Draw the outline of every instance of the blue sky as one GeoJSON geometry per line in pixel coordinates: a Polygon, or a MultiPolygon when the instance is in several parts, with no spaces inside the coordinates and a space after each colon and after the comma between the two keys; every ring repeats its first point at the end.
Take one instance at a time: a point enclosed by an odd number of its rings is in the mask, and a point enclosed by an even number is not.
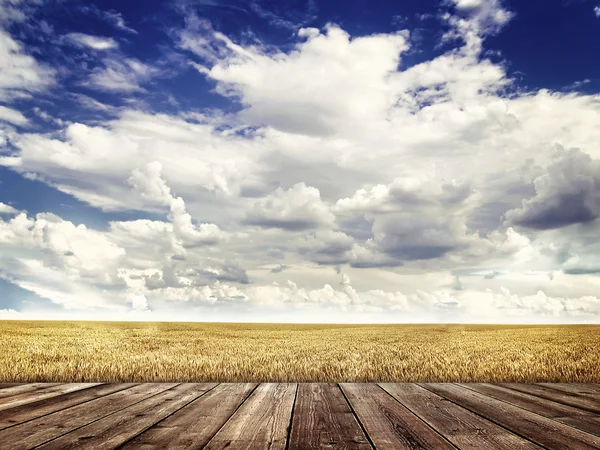
{"type": "Polygon", "coordinates": [[[145,2],[0,0],[0,318],[366,322],[597,322],[600,314],[598,244],[600,205],[600,51],[600,3],[593,0],[548,1],[454,0],[416,2],[183,0],[145,2]]]}

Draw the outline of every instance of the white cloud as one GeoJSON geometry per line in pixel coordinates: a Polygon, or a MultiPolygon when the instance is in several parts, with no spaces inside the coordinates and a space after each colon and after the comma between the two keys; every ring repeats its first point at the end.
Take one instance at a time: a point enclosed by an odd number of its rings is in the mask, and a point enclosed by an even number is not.
{"type": "MultiPolygon", "coordinates": [[[[91,109],[110,114],[114,118],[84,123],[65,123],[60,133],[18,132],[11,126],[3,130],[2,141],[16,151],[0,156],[1,165],[37,179],[105,211],[137,211],[139,220],[112,221],[107,231],[90,230],[51,215],[19,216],[0,223],[1,269],[6,279],[70,308],[100,308],[141,317],[182,308],[181,317],[215,317],[226,312],[238,317],[268,317],[280,310],[297,320],[416,320],[473,321],[592,320],[598,317],[595,274],[600,268],[596,221],[570,220],[584,210],[596,218],[596,162],[600,157],[600,96],[571,93],[506,91],[514,85],[502,66],[482,57],[481,42],[511,18],[499,1],[456,0],[453,15],[446,17],[453,31],[445,38],[462,38],[460,47],[406,69],[401,57],[408,48],[406,32],[353,37],[336,25],[298,30],[298,42],[286,53],[249,37],[243,45],[215,31],[209,23],[191,16],[177,38],[203,76],[216,85],[216,92],[241,103],[241,113],[183,111],[178,114],[143,113],[132,105],[116,108],[80,94],[77,99],[91,109]],[[527,226],[557,210],[567,227],[527,226]],[[582,149],[555,156],[556,146],[582,149]],[[555,201],[571,194],[581,203],[555,201]],[[90,253],[78,248],[90,240],[90,253]]],[[[156,73],[154,68],[113,51],[92,73],[87,85],[102,91],[147,94],[143,89],[156,73]]]]}
{"type": "Polygon", "coordinates": [[[253,203],[246,217],[247,224],[268,228],[279,228],[289,230],[303,230],[322,227],[334,227],[335,217],[329,210],[328,206],[322,202],[319,190],[303,183],[297,183],[288,190],[279,188],[267,196],[253,203]]]}
{"type": "Polygon", "coordinates": [[[19,111],[0,105],[0,119],[15,125],[25,125],[28,123],[28,119],[19,111]]]}
{"type": "Polygon", "coordinates": [[[600,6],[595,6],[593,10],[594,10],[595,15],[600,18],[600,6]]]}
{"type": "Polygon", "coordinates": [[[384,115],[394,104],[393,94],[387,81],[388,77],[395,72],[400,60],[400,54],[408,48],[405,34],[377,35],[351,39],[349,35],[337,26],[332,25],[327,27],[324,34],[301,32],[301,37],[308,37],[307,41],[297,45],[295,50],[288,54],[262,54],[258,48],[242,48],[226,41],[228,52],[224,52],[224,61],[216,64],[206,73],[208,77],[219,82],[217,89],[221,94],[239,98],[245,109],[241,114],[242,118],[251,123],[272,126],[283,131],[306,134],[325,135],[342,126],[349,127],[361,121],[368,121],[371,117],[384,115]]]}
{"type": "Polygon", "coordinates": [[[141,85],[150,80],[156,72],[155,69],[133,58],[114,57],[104,59],[102,65],[93,70],[88,79],[82,85],[103,91],[129,93],[143,90],[141,85]]]}
{"type": "Polygon", "coordinates": [[[83,33],[70,33],[65,35],[65,39],[77,45],[90,48],[96,50],[110,50],[118,48],[118,43],[112,38],[103,37],[90,35],[83,33]]]}
{"type": "Polygon", "coordinates": [[[54,83],[55,72],[54,70],[39,63],[31,56],[24,52],[22,44],[13,39],[10,35],[0,28],[0,100],[5,102],[17,98],[27,97],[50,86],[54,83]]]}
{"type": "Polygon", "coordinates": [[[4,203],[0,202],[0,214],[15,214],[19,211],[18,210],[11,206],[4,203]]]}

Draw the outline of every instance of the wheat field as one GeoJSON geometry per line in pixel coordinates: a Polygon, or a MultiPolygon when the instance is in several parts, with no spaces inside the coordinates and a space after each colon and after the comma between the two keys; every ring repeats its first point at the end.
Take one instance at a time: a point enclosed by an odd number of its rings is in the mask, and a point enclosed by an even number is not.
{"type": "Polygon", "coordinates": [[[436,381],[455,382],[525,382],[554,381],[600,382],[600,326],[402,325],[310,325],[264,324],[74,322],[2,321],[0,325],[0,382],[165,382],[236,381],[354,382],[363,381],[416,382],[436,381]]]}

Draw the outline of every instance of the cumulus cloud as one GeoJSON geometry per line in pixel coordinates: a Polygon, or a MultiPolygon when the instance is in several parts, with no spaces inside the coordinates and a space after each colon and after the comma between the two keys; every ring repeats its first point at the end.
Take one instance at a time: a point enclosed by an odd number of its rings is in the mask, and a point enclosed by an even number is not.
{"type": "Polygon", "coordinates": [[[352,39],[348,34],[337,26],[332,25],[325,28],[324,34],[299,30],[300,37],[309,38],[289,54],[262,54],[258,48],[242,48],[227,42],[225,60],[214,65],[206,72],[206,76],[218,82],[218,92],[227,96],[238,98],[245,107],[241,115],[244,120],[260,125],[269,125],[281,130],[294,133],[322,135],[331,133],[333,129],[384,114],[395,103],[386,79],[396,70],[400,59],[400,55],[408,46],[405,34],[375,35],[352,39]],[[306,82],[307,77],[312,81],[306,82]]]}
{"type": "Polygon", "coordinates": [[[286,190],[280,187],[266,197],[254,202],[247,215],[246,220],[247,224],[268,228],[278,228],[296,231],[322,227],[334,227],[335,216],[329,211],[329,207],[322,202],[319,190],[303,183],[299,183],[286,190]]]}
{"type": "Polygon", "coordinates": [[[600,217],[600,161],[593,159],[587,154],[577,148],[558,152],[554,160],[547,168],[545,173],[534,180],[535,196],[529,199],[523,200],[522,207],[507,212],[506,217],[509,222],[525,227],[536,229],[547,229],[558,228],[574,224],[590,222],[600,217]]]}
{"type": "MultiPolygon", "coordinates": [[[[592,275],[599,267],[597,239],[600,96],[575,93],[509,91],[515,83],[502,65],[485,58],[482,48],[484,37],[498,32],[512,17],[499,0],[452,0],[446,20],[451,27],[443,42],[459,46],[408,68],[402,56],[409,48],[407,31],[354,37],[337,25],[298,29],[295,43],[283,51],[246,34],[240,42],[215,30],[212,24],[191,14],[184,29],[172,34],[179,47],[221,96],[234,102],[229,113],[211,110],[158,113],[135,111],[135,105],[114,106],[77,93],[75,99],[102,118],[94,121],[52,122],[61,129],[51,133],[14,127],[27,118],[2,110],[12,121],[1,129],[1,166],[45,183],[107,213],[135,210],[136,220],[111,220],[106,231],[94,230],[49,214],[30,216],[12,210],[2,213],[0,276],[61,305],[152,314],[181,306],[254,313],[256,318],[270,309],[298,312],[298,318],[349,317],[362,321],[371,312],[391,321],[432,320],[530,320],[536,317],[581,320],[597,317],[596,282],[592,275]],[[556,145],[579,149],[555,153],[556,145]],[[89,253],[80,246],[92,242],[89,253]]],[[[144,88],[156,76],[156,68],[120,54],[111,42],[88,41],[103,58],[87,79],[87,86],[105,92],[150,95],[144,88]]],[[[11,61],[0,76],[14,72],[12,81],[0,86],[7,99],[43,91],[46,78],[20,75],[44,69],[9,36],[11,61]]]]}

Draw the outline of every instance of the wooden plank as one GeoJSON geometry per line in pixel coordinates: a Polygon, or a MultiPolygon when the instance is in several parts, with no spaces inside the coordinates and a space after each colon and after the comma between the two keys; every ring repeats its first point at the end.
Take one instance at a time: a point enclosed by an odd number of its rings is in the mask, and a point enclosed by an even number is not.
{"type": "Polygon", "coordinates": [[[26,383],[0,383],[0,390],[8,388],[10,388],[18,386],[25,384],[26,383]]]}
{"type": "Polygon", "coordinates": [[[81,447],[83,442],[86,449],[93,450],[107,450],[116,448],[138,435],[185,406],[216,386],[216,383],[185,383],[128,407],[88,425],[71,432],[38,447],[41,450],[68,450],[81,447]]]}
{"type": "Polygon", "coordinates": [[[485,448],[502,449],[540,449],[538,446],[475,414],[429,391],[418,385],[410,383],[385,383],[380,385],[390,394],[442,435],[449,441],[461,449],[481,449],[485,448]]]}
{"type": "Polygon", "coordinates": [[[69,383],[51,386],[46,388],[11,396],[0,400],[0,411],[7,410],[22,405],[72,392],[89,388],[101,384],[99,383],[69,383]]]}
{"type": "Polygon", "coordinates": [[[213,438],[208,443],[204,450],[238,450],[242,449],[253,450],[267,449],[272,450],[281,450],[285,449],[290,422],[297,386],[291,383],[266,383],[260,385],[213,438]]]}
{"type": "Polygon", "coordinates": [[[175,413],[163,421],[149,429],[123,446],[121,450],[141,449],[145,450],[169,448],[174,450],[191,449],[197,449],[203,447],[210,440],[258,385],[254,383],[223,383],[175,413]]]}
{"type": "Polygon", "coordinates": [[[17,425],[0,431],[0,441],[6,449],[14,450],[27,449],[41,444],[123,409],[176,386],[178,384],[148,383],[127,389],[75,406],[17,425]]]}
{"type": "Polygon", "coordinates": [[[478,383],[459,384],[473,390],[520,407],[527,410],[569,425],[592,434],[600,436],[600,417],[590,412],[566,405],[548,400],[528,394],[492,384],[478,383]]]}
{"type": "Polygon", "coordinates": [[[581,449],[591,450],[600,448],[600,438],[547,418],[507,403],[454,384],[430,383],[422,385],[429,390],[452,401],[493,421],[528,439],[548,448],[577,450],[581,449]]]}
{"type": "Polygon", "coordinates": [[[104,384],[92,387],[41,400],[0,411],[0,430],[73,406],[134,386],[136,384],[104,384]]]}
{"type": "Polygon", "coordinates": [[[597,399],[600,398],[600,385],[596,384],[570,383],[536,383],[537,385],[545,387],[550,388],[564,392],[578,394],[584,396],[590,396],[597,399]]]}
{"type": "Polygon", "coordinates": [[[404,406],[377,385],[369,383],[344,383],[340,385],[342,389],[372,442],[377,450],[392,450],[437,449],[441,450],[448,449],[455,449],[455,447],[404,406]]]}
{"type": "Polygon", "coordinates": [[[58,386],[62,383],[32,383],[28,384],[24,384],[5,388],[0,391],[0,406],[2,403],[2,399],[16,395],[43,390],[54,386],[58,386]]]}
{"type": "Polygon", "coordinates": [[[560,403],[586,410],[600,415],[600,398],[592,398],[569,392],[562,392],[552,388],[533,384],[507,383],[502,383],[498,385],[512,389],[560,403]]]}
{"type": "Polygon", "coordinates": [[[298,388],[293,414],[290,437],[288,445],[289,450],[333,448],[332,449],[372,450],[372,447],[369,442],[338,385],[333,383],[301,383],[298,388]]]}

